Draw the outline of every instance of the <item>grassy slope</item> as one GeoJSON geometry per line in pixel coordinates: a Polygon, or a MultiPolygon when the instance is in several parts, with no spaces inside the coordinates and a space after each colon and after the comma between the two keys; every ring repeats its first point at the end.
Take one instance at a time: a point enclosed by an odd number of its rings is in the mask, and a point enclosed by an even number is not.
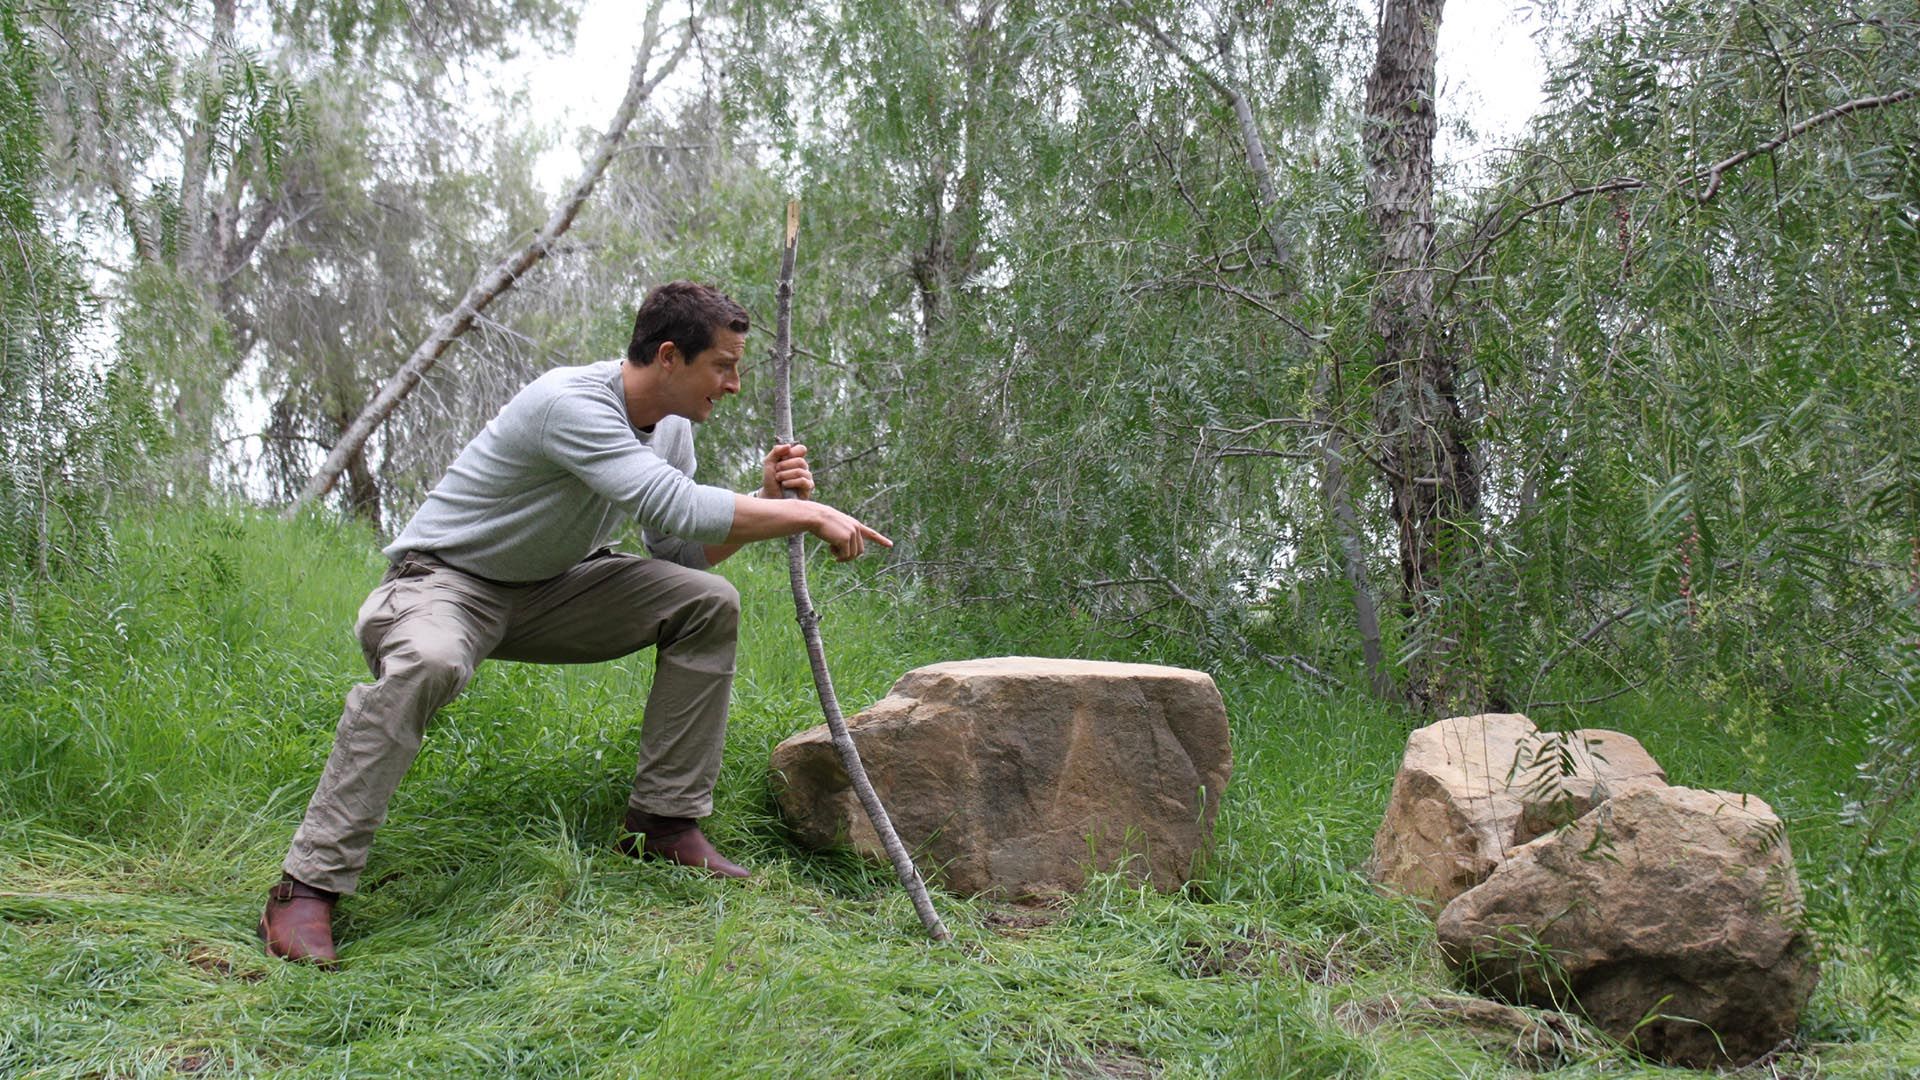
{"type": "MultiPolygon", "coordinates": [[[[316,1074],[723,1075],[1493,1076],[1516,1070],[1497,1039],[1448,1023],[1354,1021],[1450,988],[1421,917],[1371,894],[1357,875],[1395,767],[1405,722],[1357,698],[1315,696],[1278,673],[1218,673],[1235,727],[1236,761],[1211,872],[1187,899],[1143,894],[1106,879],[1059,910],[1036,911],[937,897],[958,944],[930,946],[886,870],[792,849],[771,816],[763,767],[772,744],[818,718],[780,567],[765,548],[728,566],[748,606],[729,752],[712,833],[760,874],[743,888],[612,854],[650,661],[565,669],[489,664],[438,721],[381,834],[362,894],[341,906],[346,969],[331,975],[265,961],[252,936],[261,898],[319,771],[346,687],[365,675],[348,627],[379,566],[365,535],[244,516],[172,515],[127,527],[117,568],[9,603],[0,660],[0,1075],[316,1074]]],[[[1836,836],[1832,805],[1855,752],[1843,719],[1750,722],[1732,738],[1696,703],[1640,700],[1582,718],[1638,734],[1679,782],[1755,790],[1787,813],[1811,887],[1836,836]]],[[[913,665],[989,652],[1075,653],[1074,642],[913,617],[858,593],[827,605],[826,635],[843,701],[863,705],[913,665]]],[[[1819,1075],[1880,1075],[1920,1066],[1920,1048],[1864,1024],[1860,978],[1833,963],[1807,1022],[1813,1049],[1786,1064],[1819,1075]]],[[[1563,1076],[1655,1072],[1591,1040],[1561,1064],[1563,1076]]],[[[849,578],[828,568],[815,591],[830,595],[849,578]]]]}

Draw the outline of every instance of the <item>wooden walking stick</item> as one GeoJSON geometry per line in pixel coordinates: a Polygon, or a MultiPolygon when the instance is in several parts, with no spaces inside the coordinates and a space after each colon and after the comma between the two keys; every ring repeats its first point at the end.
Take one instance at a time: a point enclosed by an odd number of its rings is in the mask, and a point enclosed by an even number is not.
{"type": "MultiPolygon", "coordinates": [[[[923,881],[870,782],[843,717],[832,683],[819,630],[819,617],[812,605],[806,576],[803,535],[788,537],[788,565],[797,618],[804,638],[818,695],[837,754],[865,811],[929,935],[940,942],[952,937],[933,907],[923,881]]],[[[790,445],[795,442],[791,403],[791,296],[797,246],[798,202],[788,202],[785,239],[777,291],[777,325],[774,351],[777,442],[790,445]]],[[[784,498],[797,498],[795,491],[785,490],[784,498]]]]}

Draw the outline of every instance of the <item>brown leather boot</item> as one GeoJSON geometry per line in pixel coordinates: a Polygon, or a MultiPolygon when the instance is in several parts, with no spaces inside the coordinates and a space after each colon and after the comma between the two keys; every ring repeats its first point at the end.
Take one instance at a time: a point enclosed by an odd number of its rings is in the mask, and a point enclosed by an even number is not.
{"type": "Polygon", "coordinates": [[[692,818],[675,818],[651,814],[629,808],[626,814],[624,834],[616,846],[623,854],[644,859],[661,859],[682,865],[706,870],[713,876],[725,878],[747,878],[751,872],[720,855],[692,818]],[[640,834],[641,843],[636,843],[636,834],[640,834]]]}
{"type": "Polygon", "coordinates": [[[272,888],[257,930],[268,955],[296,962],[306,962],[328,969],[337,967],[337,956],[331,930],[331,915],[340,894],[310,886],[289,876],[285,876],[272,888]]]}

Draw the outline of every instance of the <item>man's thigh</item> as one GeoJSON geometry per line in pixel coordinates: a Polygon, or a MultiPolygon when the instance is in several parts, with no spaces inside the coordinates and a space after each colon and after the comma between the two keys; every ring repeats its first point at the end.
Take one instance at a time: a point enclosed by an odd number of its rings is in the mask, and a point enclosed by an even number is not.
{"type": "Polygon", "coordinates": [[[731,583],[717,574],[635,555],[612,553],[585,560],[561,576],[535,587],[518,605],[501,641],[490,654],[493,658],[544,663],[589,663],[614,659],[676,637],[681,625],[704,612],[737,611],[738,595],[731,583]]]}
{"type": "Polygon", "coordinates": [[[490,651],[502,633],[512,611],[510,591],[476,579],[428,557],[410,556],[390,571],[363,603],[354,629],[370,669],[376,677],[384,675],[382,658],[398,652],[462,659],[469,669],[490,651]]]}

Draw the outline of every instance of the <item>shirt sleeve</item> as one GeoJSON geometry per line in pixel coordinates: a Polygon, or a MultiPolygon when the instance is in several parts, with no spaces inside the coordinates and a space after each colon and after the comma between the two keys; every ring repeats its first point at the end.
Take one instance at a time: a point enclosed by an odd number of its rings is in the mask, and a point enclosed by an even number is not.
{"type": "Polygon", "coordinates": [[[643,527],[643,536],[648,552],[652,557],[697,570],[710,570],[713,564],[706,558],[705,544],[691,541],[643,527]]]}
{"type": "Polygon", "coordinates": [[[548,403],[540,431],[540,447],[555,463],[580,479],[587,487],[633,517],[647,530],[698,544],[723,542],[732,528],[734,494],[726,489],[698,484],[635,437],[624,416],[595,402],[559,396],[548,403]]]}
{"type": "MultiPolygon", "coordinates": [[[[698,570],[709,570],[713,567],[706,555],[706,545],[668,534],[643,525],[642,530],[645,545],[653,557],[698,570]]],[[[657,428],[653,450],[671,466],[690,478],[696,476],[697,457],[690,429],[657,428]]]]}

